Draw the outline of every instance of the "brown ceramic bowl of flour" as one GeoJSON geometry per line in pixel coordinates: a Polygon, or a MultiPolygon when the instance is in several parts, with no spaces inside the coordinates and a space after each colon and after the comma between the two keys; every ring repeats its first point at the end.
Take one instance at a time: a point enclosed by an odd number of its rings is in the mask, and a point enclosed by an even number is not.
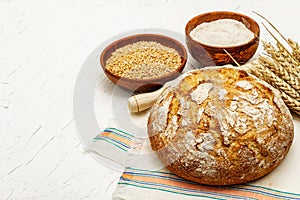
{"type": "Polygon", "coordinates": [[[186,42],[188,49],[193,58],[199,62],[203,66],[209,66],[231,64],[235,64],[226,51],[240,64],[246,63],[255,53],[259,44],[260,29],[257,22],[251,18],[245,15],[233,12],[220,11],[201,14],[193,18],[187,23],[185,28],[186,42]]]}
{"type": "Polygon", "coordinates": [[[113,42],[103,50],[100,56],[100,63],[106,75],[112,82],[125,89],[138,92],[150,92],[159,89],[166,82],[174,79],[180,75],[186,64],[187,58],[187,52],[184,46],[178,41],[170,37],[158,34],[137,34],[125,37],[113,42]]]}

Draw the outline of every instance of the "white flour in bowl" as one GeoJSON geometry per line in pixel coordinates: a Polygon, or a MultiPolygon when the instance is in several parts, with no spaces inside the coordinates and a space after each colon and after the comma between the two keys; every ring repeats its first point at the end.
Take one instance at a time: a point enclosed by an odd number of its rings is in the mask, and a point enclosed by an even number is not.
{"type": "Polygon", "coordinates": [[[230,19],[222,19],[209,22],[205,22],[200,24],[189,33],[193,39],[206,45],[224,47],[235,46],[247,43],[254,38],[254,33],[249,30],[244,24],[236,20],[230,19]]]}

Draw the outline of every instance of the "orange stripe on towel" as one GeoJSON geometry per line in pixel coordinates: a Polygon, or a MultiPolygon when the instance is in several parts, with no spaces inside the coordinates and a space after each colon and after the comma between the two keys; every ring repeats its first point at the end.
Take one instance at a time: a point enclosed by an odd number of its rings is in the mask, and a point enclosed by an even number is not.
{"type": "Polygon", "coordinates": [[[203,191],[207,192],[211,192],[230,195],[235,195],[252,198],[268,200],[273,200],[278,198],[271,197],[266,195],[250,192],[237,190],[228,188],[220,187],[207,186],[198,184],[191,184],[186,182],[182,182],[173,180],[165,179],[161,178],[151,177],[138,176],[124,173],[122,176],[124,179],[128,179],[130,180],[146,182],[153,183],[164,184],[162,185],[177,187],[179,191],[181,189],[180,188],[203,191]]]}
{"type": "Polygon", "coordinates": [[[131,141],[127,139],[114,134],[110,132],[101,132],[100,136],[101,135],[102,136],[111,138],[121,142],[127,145],[128,146],[132,145],[131,144],[131,141]]]}

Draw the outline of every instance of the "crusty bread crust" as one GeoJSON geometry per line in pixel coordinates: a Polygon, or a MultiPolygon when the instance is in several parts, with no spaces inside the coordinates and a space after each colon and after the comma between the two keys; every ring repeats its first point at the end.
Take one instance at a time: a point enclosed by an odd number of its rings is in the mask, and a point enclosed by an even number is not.
{"type": "Polygon", "coordinates": [[[152,148],[158,155],[161,160],[170,171],[179,176],[189,180],[208,185],[228,185],[244,183],[261,177],[269,173],[278,166],[288,152],[292,143],[294,134],[294,128],[291,114],[281,99],[279,92],[263,81],[236,67],[209,67],[188,72],[176,86],[164,91],[152,108],[148,120],[148,133],[152,148]]]}

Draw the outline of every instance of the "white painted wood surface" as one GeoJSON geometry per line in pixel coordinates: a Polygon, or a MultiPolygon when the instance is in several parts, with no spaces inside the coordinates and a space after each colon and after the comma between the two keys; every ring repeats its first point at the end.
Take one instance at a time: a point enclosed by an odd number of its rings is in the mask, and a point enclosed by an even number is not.
{"type": "MultiPolygon", "coordinates": [[[[48,200],[59,199],[111,199],[111,194],[115,187],[120,173],[103,165],[86,153],[78,137],[74,123],[72,102],[74,86],[77,75],[85,58],[101,43],[111,37],[125,31],[140,28],[161,28],[173,30],[183,34],[185,24],[190,18],[203,12],[218,10],[228,10],[246,13],[259,20],[250,10],[254,10],[266,16],[285,34],[300,42],[300,29],[298,25],[300,14],[297,1],[246,0],[221,0],[217,1],[205,0],[165,0],[143,1],[135,0],[130,1],[120,0],[89,0],[85,1],[73,0],[54,0],[50,1],[26,0],[0,0],[0,199],[8,200],[31,199],[48,200]]],[[[268,37],[265,31],[261,37],[268,37]]]]}

